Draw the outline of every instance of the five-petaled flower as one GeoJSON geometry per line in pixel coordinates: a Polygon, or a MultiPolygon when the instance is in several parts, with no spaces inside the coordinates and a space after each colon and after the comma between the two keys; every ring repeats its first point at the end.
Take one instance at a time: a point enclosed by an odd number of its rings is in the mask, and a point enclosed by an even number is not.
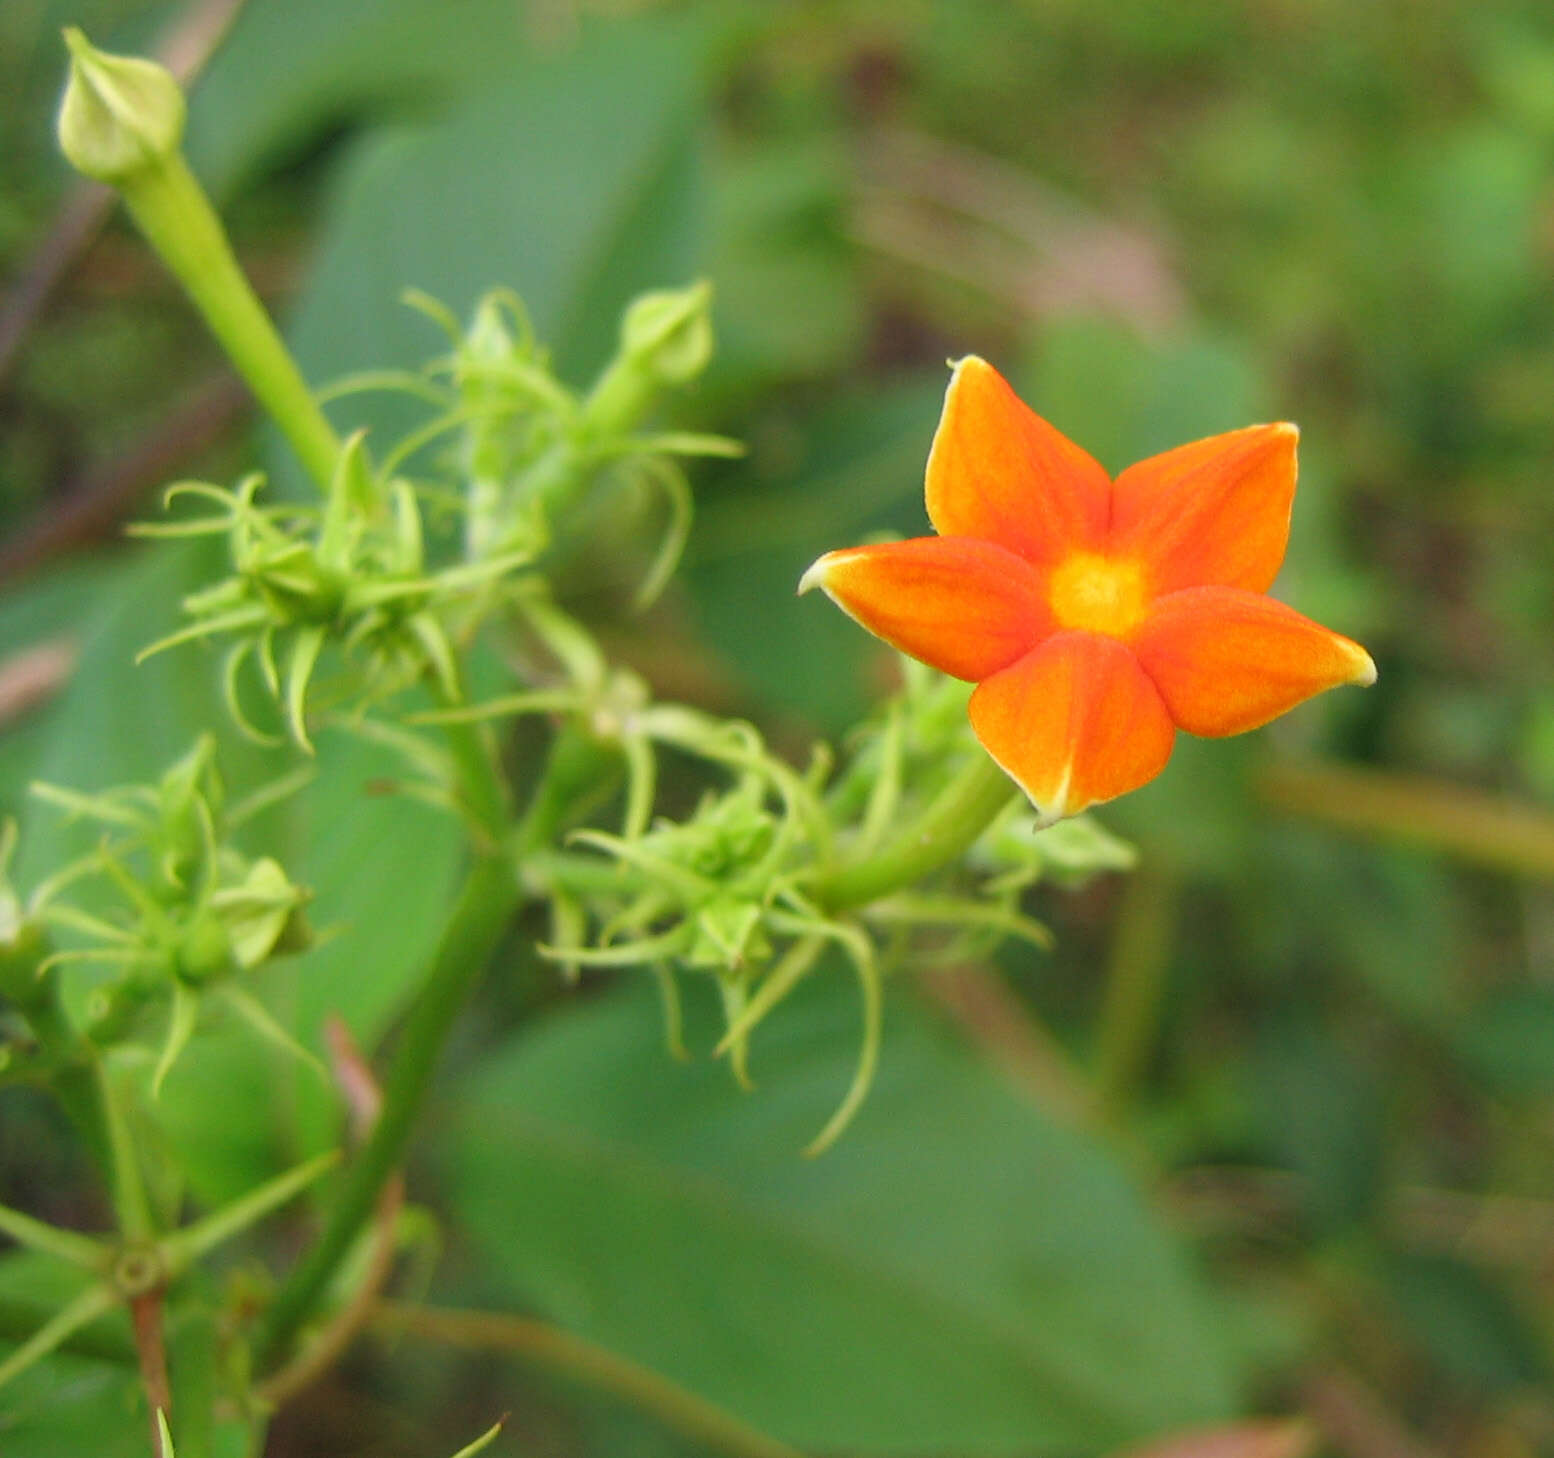
{"type": "Polygon", "coordinates": [[[1044,817],[1055,819],[1138,788],[1165,768],[1177,730],[1222,737],[1258,727],[1327,687],[1374,682],[1376,666],[1363,648],[1265,595],[1284,558],[1296,477],[1297,428],[1288,424],[1256,425],[1191,443],[1133,465],[1112,481],[1096,461],[1023,404],[997,370],[978,357],[956,363],[925,474],[927,513],[938,535],[825,553],[805,574],[799,590],[818,585],[868,630],[929,665],[977,684],[969,703],[970,724],[991,756],[1024,789],[1044,817]]]}

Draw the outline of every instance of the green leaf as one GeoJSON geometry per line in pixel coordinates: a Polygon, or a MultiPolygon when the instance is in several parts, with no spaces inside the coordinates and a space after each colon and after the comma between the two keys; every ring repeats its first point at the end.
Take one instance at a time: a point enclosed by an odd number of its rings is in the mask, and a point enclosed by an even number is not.
{"type": "Polygon", "coordinates": [[[846,215],[851,163],[840,146],[830,139],[767,140],[723,158],[715,200],[715,276],[718,286],[719,349],[714,367],[719,381],[737,380],[745,385],[799,375],[841,374],[856,364],[864,343],[866,313],[852,244],[848,241],[846,215]]]}
{"type": "Polygon", "coordinates": [[[1310,1217],[1330,1227],[1365,1218],[1373,1209],[1381,1189],[1383,1122],[1373,1072],[1310,1014],[1295,1010],[1268,1020],[1259,1038],[1255,1063],[1267,1139],[1277,1160],[1305,1178],[1304,1194],[1310,1217]]]}
{"type": "MultiPolygon", "coordinates": [[[[122,1363],[56,1352],[17,1376],[6,1387],[0,1405],[0,1452],[34,1458],[143,1458],[147,1451],[146,1413],[139,1389],[127,1316],[115,1310],[84,1329],[83,1335],[92,1345],[124,1354],[122,1363]]],[[[90,1280],[50,1259],[12,1252],[0,1260],[0,1311],[23,1328],[37,1324],[80,1294],[90,1280]]],[[[0,1359],[10,1355],[13,1344],[0,1339],[0,1359]]]]}
{"type": "Polygon", "coordinates": [[[922,498],[923,470],[948,378],[948,372],[879,390],[849,392],[797,428],[787,419],[775,427],[795,457],[787,468],[775,467],[758,446],[749,461],[723,475],[704,501],[692,532],[683,579],[694,599],[701,636],[718,653],[719,666],[764,708],[803,713],[824,731],[842,733],[888,691],[894,655],[817,594],[801,602],[794,597],[801,574],[823,551],[854,544],[872,530],[919,536],[929,529],[922,498]]]}
{"type": "Polygon", "coordinates": [[[1491,995],[1459,1022],[1453,1039],[1458,1055],[1492,1092],[1512,1097],[1545,1099],[1554,1094],[1554,990],[1540,986],[1511,988],[1491,995]]]}
{"type": "MultiPolygon", "coordinates": [[[[456,1118],[450,1168],[456,1202],[507,1295],[691,1388],[776,1436],[818,1450],[1063,1454],[1227,1415],[1234,1383],[1181,1256],[1104,1148],[1047,1120],[895,994],[877,1083],[849,1133],[821,1160],[798,1156],[849,1080],[859,1037],[851,987],[835,976],[816,980],[763,1027],[752,1052],[757,1091],[742,1097],[718,1062],[675,1065],[663,1056],[658,1009],[646,985],[555,1017],[478,1075],[456,1118]]],[[[709,1045],[711,1014],[702,1006],[694,1042],[709,1045]]]]}
{"type": "Polygon", "coordinates": [[[247,6],[199,80],[190,104],[186,149],[191,164],[217,196],[229,196],[264,169],[282,164],[329,132],[403,110],[407,102],[437,105],[500,76],[526,48],[522,10],[504,0],[461,0],[457,21],[451,24],[445,0],[377,0],[365,9],[353,0],[311,0],[307,5],[247,6]]]}
{"type": "Polygon", "coordinates": [[[1535,1323],[1512,1296],[1467,1264],[1447,1258],[1396,1255],[1383,1266],[1384,1281],[1405,1330],[1444,1373],[1471,1389],[1508,1394],[1548,1382],[1549,1366],[1544,1341],[1535,1323]]]}
{"type": "MultiPolygon", "coordinates": [[[[55,663],[62,664],[77,640],[82,625],[96,610],[99,586],[104,576],[99,566],[81,564],[54,568],[0,596],[0,657],[13,672],[30,656],[34,671],[47,670],[51,653],[60,655],[55,663]]],[[[0,811],[14,815],[23,809],[27,786],[47,745],[59,699],[58,694],[43,697],[33,706],[8,720],[0,737],[0,811]]]]}
{"type": "MultiPolygon", "coordinates": [[[[620,310],[642,288],[687,283],[700,269],[701,172],[695,131],[703,95],[707,28],[658,18],[650,27],[620,22],[588,33],[583,43],[563,56],[514,64],[500,87],[474,97],[442,123],[376,135],[358,149],[344,178],[338,211],[320,246],[319,261],[295,315],[290,335],[307,378],[321,383],[354,370],[417,366],[445,346],[423,317],[398,302],[405,287],[421,288],[464,318],[483,291],[501,283],[522,294],[564,377],[581,378],[599,367],[613,348],[620,310]]],[[[366,424],[378,449],[422,418],[399,397],[362,397],[340,403],[332,412],[347,427],[366,424]]]]}

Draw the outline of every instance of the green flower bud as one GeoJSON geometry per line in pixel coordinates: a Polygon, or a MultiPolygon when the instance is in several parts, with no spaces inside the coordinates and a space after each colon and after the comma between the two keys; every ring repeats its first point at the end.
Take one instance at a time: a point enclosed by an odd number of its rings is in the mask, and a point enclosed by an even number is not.
{"type": "Polygon", "coordinates": [[[693,940],[685,956],[686,964],[691,967],[741,971],[759,965],[771,955],[772,945],[761,924],[761,908],[759,904],[734,898],[719,897],[707,903],[696,913],[693,940]]]}
{"type": "Polygon", "coordinates": [[[470,326],[462,340],[461,361],[467,369],[469,365],[497,365],[506,363],[515,353],[515,340],[506,323],[502,295],[490,292],[479,301],[470,326]]]}
{"type": "Polygon", "coordinates": [[[83,174],[115,185],[140,171],[174,156],[180,146],[185,120],[185,100],[176,79],[162,66],[144,59],[111,55],[95,49],[78,28],[66,28],[63,36],[71,52],[70,71],[58,116],[57,129],[61,149],[74,167],[83,174]]]}
{"type": "Polygon", "coordinates": [[[270,958],[306,950],[314,938],[302,907],[308,894],[290,882],[280,864],[270,858],[261,858],[249,867],[241,885],[223,894],[222,909],[234,957],[241,968],[252,969],[270,958]]]}
{"type": "Polygon", "coordinates": [[[160,898],[181,897],[210,848],[208,837],[221,807],[221,787],[214,769],[215,740],[209,734],[201,735],[190,752],[167,770],[158,785],[159,830],[155,850],[161,880],[149,890],[160,898]]]}
{"type": "Polygon", "coordinates": [[[193,984],[205,982],[232,970],[234,956],[232,940],[227,928],[218,916],[207,913],[199,916],[184,929],[177,950],[177,973],[182,981],[193,984]]]}
{"type": "Polygon", "coordinates": [[[14,914],[11,907],[0,907],[0,975],[0,995],[22,1009],[35,1001],[45,986],[38,978],[38,967],[48,952],[48,940],[45,930],[34,920],[14,914]]]}
{"type": "Polygon", "coordinates": [[[704,280],[684,289],[649,292],[635,299],[624,314],[621,337],[623,354],[664,384],[683,384],[695,378],[706,368],[713,350],[713,336],[710,319],[712,284],[704,280]]]}

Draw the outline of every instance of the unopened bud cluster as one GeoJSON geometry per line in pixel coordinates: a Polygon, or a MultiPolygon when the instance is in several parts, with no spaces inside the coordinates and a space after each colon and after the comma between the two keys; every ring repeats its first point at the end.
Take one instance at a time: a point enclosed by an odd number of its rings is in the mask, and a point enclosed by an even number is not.
{"type": "Polygon", "coordinates": [[[87,795],[44,783],[34,786],[34,795],[100,832],[95,845],[22,898],[7,873],[15,829],[7,829],[0,858],[0,991],[24,1013],[37,1003],[62,967],[82,963],[98,968],[86,1032],[99,1047],[150,1037],[161,1045],[157,1077],[164,1075],[193,1030],[203,996],[218,996],[272,1037],[279,1031],[240,986],[240,977],[274,958],[305,949],[312,939],[304,911],[308,896],[272,858],[248,858],[229,838],[244,811],[231,812],[214,761],[214,742],[206,736],[156,782],[87,795]]]}

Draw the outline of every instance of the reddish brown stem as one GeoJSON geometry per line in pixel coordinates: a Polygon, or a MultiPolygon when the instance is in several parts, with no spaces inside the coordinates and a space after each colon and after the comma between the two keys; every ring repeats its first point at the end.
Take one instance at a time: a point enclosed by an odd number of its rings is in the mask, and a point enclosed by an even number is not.
{"type": "Polygon", "coordinates": [[[163,1290],[159,1287],[132,1298],[129,1303],[141,1379],[148,1403],[153,1454],[158,1458],[165,1458],[157,1415],[159,1411],[170,1416],[171,1399],[162,1326],[163,1290]]]}

